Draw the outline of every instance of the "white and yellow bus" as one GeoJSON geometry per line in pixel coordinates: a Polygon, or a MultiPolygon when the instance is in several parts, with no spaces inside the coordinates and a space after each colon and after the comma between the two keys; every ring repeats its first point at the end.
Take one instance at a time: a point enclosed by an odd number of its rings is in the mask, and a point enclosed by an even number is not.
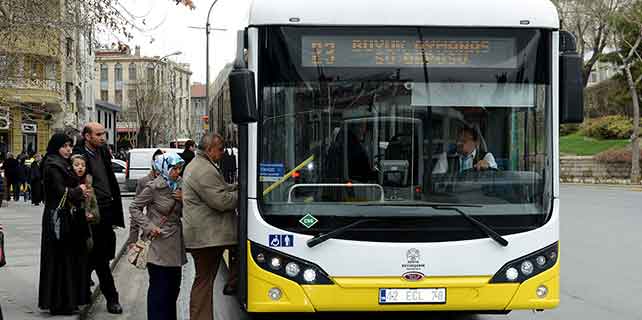
{"type": "Polygon", "coordinates": [[[301,313],[395,311],[459,311],[504,313],[520,309],[541,310],[555,308],[560,303],[559,184],[558,124],[582,121],[581,58],[577,55],[573,35],[560,30],[557,10],[549,0],[437,1],[413,0],[357,0],[343,1],[257,0],[253,3],[230,80],[233,119],[240,127],[240,300],[249,313],[301,313]],[[474,151],[470,154],[457,142],[464,127],[472,138],[474,151]],[[464,154],[491,165],[487,170],[470,169],[464,154]]]}

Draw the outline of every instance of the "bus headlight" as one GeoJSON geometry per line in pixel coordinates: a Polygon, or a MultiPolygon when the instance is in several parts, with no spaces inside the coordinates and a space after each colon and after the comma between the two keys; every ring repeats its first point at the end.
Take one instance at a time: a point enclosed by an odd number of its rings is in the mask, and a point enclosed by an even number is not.
{"type": "MultiPolygon", "coordinates": [[[[300,270],[300,267],[295,262],[291,262],[287,264],[285,270],[287,275],[291,277],[295,277],[299,274],[300,270]]],[[[304,277],[305,279],[305,274],[304,277]]]]}
{"type": "Polygon", "coordinates": [[[280,269],[281,265],[281,259],[277,257],[273,257],[270,261],[270,267],[275,270],[276,270],[280,269]]]}
{"type": "Polygon", "coordinates": [[[519,274],[518,270],[512,267],[508,269],[507,268],[506,274],[506,278],[512,281],[516,280],[519,276],[519,274]]]}
{"type": "MultiPolygon", "coordinates": [[[[308,285],[318,285],[333,284],[333,282],[329,277],[325,271],[315,264],[279,251],[251,242],[250,245],[251,255],[256,263],[261,269],[298,283],[308,285]]],[[[268,294],[272,297],[271,293],[268,294]]]]}
{"type": "Polygon", "coordinates": [[[313,283],[316,279],[316,272],[312,269],[306,269],[303,274],[303,276],[304,280],[310,283],[313,283]]]}
{"type": "Polygon", "coordinates": [[[548,293],[548,289],[546,286],[542,285],[541,285],[536,289],[536,293],[537,297],[541,298],[545,298],[546,297],[548,293]]]}
{"type": "Polygon", "coordinates": [[[273,301],[276,301],[280,299],[282,295],[282,293],[280,289],[275,287],[270,289],[269,288],[268,295],[273,301]]]}
{"type": "Polygon", "coordinates": [[[558,256],[558,242],[525,256],[512,261],[504,265],[493,277],[490,281],[490,283],[521,283],[536,275],[541,273],[551,268],[556,264],[558,256]],[[535,268],[535,264],[537,264],[537,268],[535,268]]]}
{"type": "Polygon", "coordinates": [[[528,276],[529,275],[533,273],[534,267],[533,263],[531,261],[527,260],[526,260],[521,263],[520,269],[523,274],[528,276]]]}
{"type": "Polygon", "coordinates": [[[545,256],[541,255],[536,258],[536,263],[539,267],[543,267],[546,263],[546,259],[545,256]]]}

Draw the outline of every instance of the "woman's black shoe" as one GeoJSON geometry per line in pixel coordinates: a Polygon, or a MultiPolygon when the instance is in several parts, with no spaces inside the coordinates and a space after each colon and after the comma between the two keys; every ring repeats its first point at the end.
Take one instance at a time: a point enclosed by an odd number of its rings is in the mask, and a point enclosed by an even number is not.
{"type": "Polygon", "coordinates": [[[118,302],[114,303],[107,303],[107,311],[112,314],[122,314],[123,310],[121,306],[118,302]]]}

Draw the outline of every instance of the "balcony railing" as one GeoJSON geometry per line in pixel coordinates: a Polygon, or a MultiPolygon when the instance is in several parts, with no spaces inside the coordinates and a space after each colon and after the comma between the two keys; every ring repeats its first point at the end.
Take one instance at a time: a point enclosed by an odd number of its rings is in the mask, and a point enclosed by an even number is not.
{"type": "Polygon", "coordinates": [[[8,77],[10,78],[0,79],[0,88],[19,89],[31,89],[48,90],[53,91],[61,95],[63,92],[61,83],[57,80],[49,79],[42,79],[22,78],[8,77]]]}

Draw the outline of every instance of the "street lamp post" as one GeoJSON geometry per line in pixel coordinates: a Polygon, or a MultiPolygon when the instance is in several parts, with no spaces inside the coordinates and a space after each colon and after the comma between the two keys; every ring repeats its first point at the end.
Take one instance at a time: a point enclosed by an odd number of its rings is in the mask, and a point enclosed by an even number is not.
{"type": "Polygon", "coordinates": [[[219,0],[214,0],[209,9],[207,17],[205,30],[206,32],[206,82],[205,86],[206,104],[206,109],[208,112],[210,107],[209,90],[210,71],[209,64],[209,45],[210,23],[210,15],[212,10],[214,6],[219,0]]]}

